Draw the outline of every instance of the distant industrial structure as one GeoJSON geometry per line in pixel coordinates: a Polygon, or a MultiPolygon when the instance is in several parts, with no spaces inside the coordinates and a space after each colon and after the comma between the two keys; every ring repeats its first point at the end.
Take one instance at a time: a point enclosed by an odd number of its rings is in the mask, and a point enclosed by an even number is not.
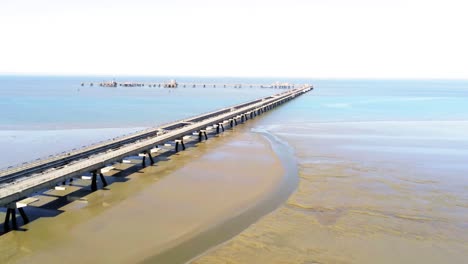
{"type": "MultiPolygon", "coordinates": [[[[142,87],[175,88],[181,87],[186,88],[225,88],[260,88],[283,89],[291,89],[295,88],[295,85],[290,83],[284,82],[277,82],[270,84],[229,83],[180,83],[175,80],[171,80],[167,82],[162,83],[148,82],[137,82],[133,81],[119,82],[114,80],[110,81],[103,81],[97,84],[101,87],[142,87]]],[[[95,86],[94,85],[93,81],[87,84],[91,86],[95,86]]],[[[86,83],[82,81],[81,86],[85,86],[86,83]]]]}

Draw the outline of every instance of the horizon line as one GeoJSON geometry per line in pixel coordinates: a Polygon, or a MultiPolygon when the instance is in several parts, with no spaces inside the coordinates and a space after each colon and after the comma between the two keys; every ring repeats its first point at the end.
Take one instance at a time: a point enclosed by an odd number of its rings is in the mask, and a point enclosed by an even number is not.
{"type": "Polygon", "coordinates": [[[229,78],[234,79],[238,78],[265,79],[297,79],[320,80],[451,80],[468,81],[468,77],[397,77],[315,77],[293,76],[260,76],[220,75],[181,75],[179,74],[169,75],[131,74],[108,74],[86,73],[34,73],[24,72],[18,73],[0,72],[0,76],[23,76],[52,77],[118,77],[151,77],[174,78],[178,77],[185,78],[187,77],[192,78],[229,78]]]}

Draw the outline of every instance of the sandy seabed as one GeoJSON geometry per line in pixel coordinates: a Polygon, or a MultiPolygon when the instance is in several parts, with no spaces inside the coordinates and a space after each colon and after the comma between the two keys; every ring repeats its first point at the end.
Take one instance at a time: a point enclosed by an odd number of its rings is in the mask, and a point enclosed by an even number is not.
{"type": "Polygon", "coordinates": [[[12,231],[0,237],[0,263],[135,263],[143,261],[152,262],[165,252],[184,243],[188,244],[188,249],[195,248],[200,251],[179,252],[174,260],[171,255],[161,257],[168,263],[185,262],[216,244],[230,238],[241,231],[261,216],[257,211],[252,214],[248,213],[262,202],[269,203],[268,197],[273,194],[281,184],[285,171],[267,140],[260,135],[239,127],[235,129],[242,132],[229,131],[196,146],[157,161],[155,165],[141,169],[132,169],[126,164],[121,164],[111,173],[115,179],[106,189],[87,194],[79,199],[74,199],[72,193],[80,186],[69,186],[66,191],[49,191],[41,195],[36,210],[28,210],[34,220],[29,224],[22,226],[23,231],[12,231]],[[190,242],[199,235],[236,217],[240,218],[230,224],[229,230],[220,230],[215,236],[216,240],[198,238],[197,243],[198,247],[190,247],[190,242]],[[69,201],[55,210],[51,209],[55,198],[67,195],[69,201]]]}
{"type": "Polygon", "coordinates": [[[271,126],[271,131],[293,147],[298,161],[300,182],[298,188],[285,204],[253,225],[228,242],[215,248],[191,263],[198,264],[229,263],[296,263],[301,264],[324,263],[465,263],[468,258],[468,198],[466,191],[468,187],[466,154],[460,155],[467,145],[466,138],[447,134],[445,130],[462,133],[447,127],[464,125],[457,122],[423,123],[427,127],[421,128],[421,124],[372,122],[368,124],[301,124],[297,126],[271,126]]]}

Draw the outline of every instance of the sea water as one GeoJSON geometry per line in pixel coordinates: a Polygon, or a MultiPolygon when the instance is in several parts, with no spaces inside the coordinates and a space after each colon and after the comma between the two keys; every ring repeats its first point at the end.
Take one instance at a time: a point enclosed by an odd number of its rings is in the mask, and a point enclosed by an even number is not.
{"type": "Polygon", "coordinates": [[[299,167],[299,187],[283,206],[255,224],[228,243],[202,258],[199,263],[464,263],[468,257],[468,81],[418,80],[315,80],[314,91],[291,101],[263,117],[258,128],[273,134],[292,147],[299,167]]]}
{"type": "Polygon", "coordinates": [[[269,84],[273,80],[222,78],[176,78],[181,83],[198,83],[197,89],[190,86],[173,89],[154,87],[100,87],[97,83],[105,81],[160,83],[168,82],[169,77],[143,77],[129,76],[125,77],[65,76],[0,76],[0,148],[4,151],[0,152],[0,168],[41,158],[127,134],[143,129],[186,118],[280,92],[282,90],[244,87],[235,89],[231,86],[225,87],[218,84],[226,84],[252,83],[269,84]],[[208,84],[217,84],[216,88],[208,84]],[[201,84],[207,84],[204,89],[201,84]],[[90,86],[91,81],[94,85],[90,86]]]}
{"type": "MultiPolygon", "coordinates": [[[[260,117],[253,130],[270,133],[291,146],[298,166],[299,185],[297,190],[282,207],[267,216],[228,243],[206,256],[201,263],[219,262],[258,263],[290,262],[305,263],[461,263],[467,258],[468,186],[468,153],[468,81],[432,80],[304,80],[287,80],[296,83],[310,83],[316,86],[314,90],[260,117]]],[[[185,88],[171,89],[142,87],[124,88],[112,88],[81,86],[81,82],[109,80],[109,77],[61,77],[5,76],[0,78],[0,128],[2,132],[2,160],[17,155],[10,163],[74,147],[178,119],[279,92],[274,89],[185,88]]],[[[210,78],[193,80],[186,78],[187,82],[211,83],[272,83],[273,79],[238,79],[210,78]]],[[[166,81],[167,78],[115,78],[119,81],[166,81]]]]}

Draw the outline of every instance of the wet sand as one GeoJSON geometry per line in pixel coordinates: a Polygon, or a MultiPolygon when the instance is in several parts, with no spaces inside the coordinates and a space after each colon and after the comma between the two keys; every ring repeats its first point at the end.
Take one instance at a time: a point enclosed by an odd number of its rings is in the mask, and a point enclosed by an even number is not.
{"type": "MultiPolygon", "coordinates": [[[[36,219],[29,224],[22,226],[24,231],[12,231],[0,237],[0,263],[135,263],[143,261],[151,263],[159,259],[174,263],[187,261],[211,247],[230,238],[241,231],[264,214],[278,206],[282,201],[278,200],[278,196],[285,200],[293,188],[290,186],[285,189],[285,169],[269,142],[259,134],[249,132],[241,126],[235,129],[242,132],[229,131],[177,154],[170,156],[168,160],[160,160],[153,166],[134,171],[128,175],[117,172],[113,177],[120,179],[109,185],[106,190],[99,190],[58,208],[58,213],[48,207],[56,196],[62,196],[64,191],[48,191],[44,197],[50,197],[49,205],[43,199],[35,205],[46,204],[40,209],[26,211],[36,219]],[[216,235],[209,234],[211,230],[217,230],[216,235]],[[177,255],[170,253],[175,247],[177,255]],[[185,243],[185,247],[177,247],[185,243]]],[[[123,169],[129,165],[121,164],[117,169],[123,169]]],[[[72,192],[74,187],[69,187],[66,192],[72,192]]],[[[74,198],[70,195],[69,200],[74,198]]]]}
{"type": "Polygon", "coordinates": [[[280,124],[273,118],[266,125],[270,131],[292,146],[298,161],[300,181],[298,188],[285,204],[250,227],[229,242],[219,246],[192,262],[196,264],[225,263],[403,263],[465,263],[468,256],[468,241],[467,222],[468,211],[466,151],[467,141],[456,128],[466,126],[464,122],[424,122],[420,123],[394,122],[300,124],[280,124]]]}

